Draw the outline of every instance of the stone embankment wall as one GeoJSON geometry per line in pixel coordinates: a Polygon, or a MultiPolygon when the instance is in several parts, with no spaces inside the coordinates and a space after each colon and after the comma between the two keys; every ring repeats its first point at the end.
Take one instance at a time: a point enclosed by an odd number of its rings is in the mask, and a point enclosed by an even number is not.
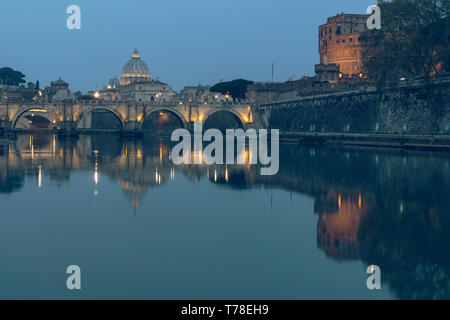
{"type": "Polygon", "coordinates": [[[444,75],[428,81],[422,80],[403,81],[398,87],[380,90],[373,89],[304,98],[296,100],[279,102],[260,106],[258,111],[262,114],[267,114],[267,120],[269,128],[280,129],[281,132],[314,133],[379,134],[432,135],[445,135],[450,134],[450,75],[444,75]]]}

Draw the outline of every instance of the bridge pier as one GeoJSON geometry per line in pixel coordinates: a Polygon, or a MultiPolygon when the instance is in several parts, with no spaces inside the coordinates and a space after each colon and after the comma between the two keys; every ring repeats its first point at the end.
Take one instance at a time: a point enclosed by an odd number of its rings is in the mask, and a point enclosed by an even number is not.
{"type": "Polygon", "coordinates": [[[11,122],[8,120],[0,120],[0,129],[5,132],[11,130],[11,122]]]}
{"type": "Polygon", "coordinates": [[[11,140],[15,140],[17,136],[16,137],[16,133],[11,129],[11,121],[7,120],[0,120],[0,136],[11,140]]]}
{"type": "Polygon", "coordinates": [[[187,123],[186,124],[185,129],[186,129],[192,134],[194,134],[194,122],[189,122],[187,123]]]}
{"type": "Polygon", "coordinates": [[[57,124],[59,124],[58,136],[63,137],[77,137],[80,135],[79,134],[75,127],[76,123],[74,121],[66,120],[65,121],[61,121],[57,124]]]}
{"type": "Polygon", "coordinates": [[[133,120],[129,120],[125,122],[122,134],[124,136],[134,137],[138,137],[143,135],[140,129],[140,126],[138,121],[133,120]]]}

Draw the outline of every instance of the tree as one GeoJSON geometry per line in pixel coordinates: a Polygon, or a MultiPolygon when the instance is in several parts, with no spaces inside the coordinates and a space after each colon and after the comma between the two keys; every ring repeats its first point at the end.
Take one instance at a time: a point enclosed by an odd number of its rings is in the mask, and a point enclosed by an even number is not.
{"type": "Polygon", "coordinates": [[[244,99],[246,98],[246,95],[247,87],[253,83],[254,82],[242,79],[238,79],[230,82],[222,82],[215,85],[210,89],[211,92],[215,92],[223,94],[228,94],[232,96],[233,98],[244,99]]]}
{"type": "Polygon", "coordinates": [[[24,74],[18,71],[14,71],[12,68],[6,67],[4,68],[0,68],[0,82],[6,85],[12,85],[17,86],[26,83],[24,74]]]}
{"type": "Polygon", "coordinates": [[[382,26],[381,30],[368,31],[362,38],[366,45],[363,54],[363,61],[366,73],[373,77],[380,86],[398,83],[399,79],[405,77],[423,76],[427,77],[440,72],[450,71],[449,44],[450,35],[449,30],[450,25],[449,21],[449,0],[394,0],[390,2],[385,1],[380,4],[382,20],[382,26]]]}
{"type": "Polygon", "coordinates": [[[37,80],[35,85],[35,89],[38,90],[40,90],[40,84],[39,80],[37,80]]]}

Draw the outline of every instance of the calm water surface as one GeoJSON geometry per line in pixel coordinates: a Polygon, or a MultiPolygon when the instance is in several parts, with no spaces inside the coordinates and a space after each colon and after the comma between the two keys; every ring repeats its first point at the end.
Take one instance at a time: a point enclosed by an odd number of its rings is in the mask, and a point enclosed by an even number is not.
{"type": "Polygon", "coordinates": [[[20,135],[16,141],[0,143],[0,298],[63,298],[214,299],[287,299],[334,298],[379,299],[450,298],[450,157],[446,154],[416,153],[388,150],[337,149],[287,145],[280,148],[280,171],[276,177],[261,177],[258,168],[246,166],[172,166],[170,159],[170,143],[164,138],[124,139],[117,136],[82,136],[76,141],[62,141],[51,135],[20,135]],[[66,290],[66,267],[75,264],[82,269],[82,291],[74,292],[66,290]],[[372,264],[379,265],[382,272],[382,291],[368,291],[366,268],[372,264]]]}

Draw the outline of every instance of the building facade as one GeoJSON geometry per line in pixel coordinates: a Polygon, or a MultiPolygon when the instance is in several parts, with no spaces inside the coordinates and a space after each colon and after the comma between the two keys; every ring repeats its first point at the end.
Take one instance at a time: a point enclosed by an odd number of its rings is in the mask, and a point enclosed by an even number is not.
{"type": "Polygon", "coordinates": [[[205,86],[199,85],[197,86],[185,86],[183,90],[177,95],[176,99],[185,103],[193,103],[191,102],[200,103],[216,104],[225,103],[234,100],[230,95],[226,95],[219,93],[210,91],[211,86],[205,86]]]}
{"type": "Polygon", "coordinates": [[[111,79],[107,85],[99,92],[98,97],[103,100],[108,101],[125,101],[157,103],[158,102],[167,102],[172,101],[175,94],[174,93],[171,86],[158,80],[154,80],[148,66],[141,58],[137,49],[135,49],[130,60],[125,65],[122,70],[122,74],[119,82],[117,78],[111,79]]]}
{"type": "Polygon", "coordinates": [[[163,82],[156,80],[133,82],[127,85],[120,87],[120,97],[122,101],[149,102],[168,102],[172,101],[174,94],[171,87],[167,84],[163,82]]]}
{"type": "Polygon", "coordinates": [[[46,99],[49,101],[60,102],[67,101],[71,101],[75,98],[70,89],[69,88],[69,84],[63,80],[62,80],[60,76],[59,79],[51,82],[50,87],[46,87],[43,94],[44,99],[46,99]]]}

